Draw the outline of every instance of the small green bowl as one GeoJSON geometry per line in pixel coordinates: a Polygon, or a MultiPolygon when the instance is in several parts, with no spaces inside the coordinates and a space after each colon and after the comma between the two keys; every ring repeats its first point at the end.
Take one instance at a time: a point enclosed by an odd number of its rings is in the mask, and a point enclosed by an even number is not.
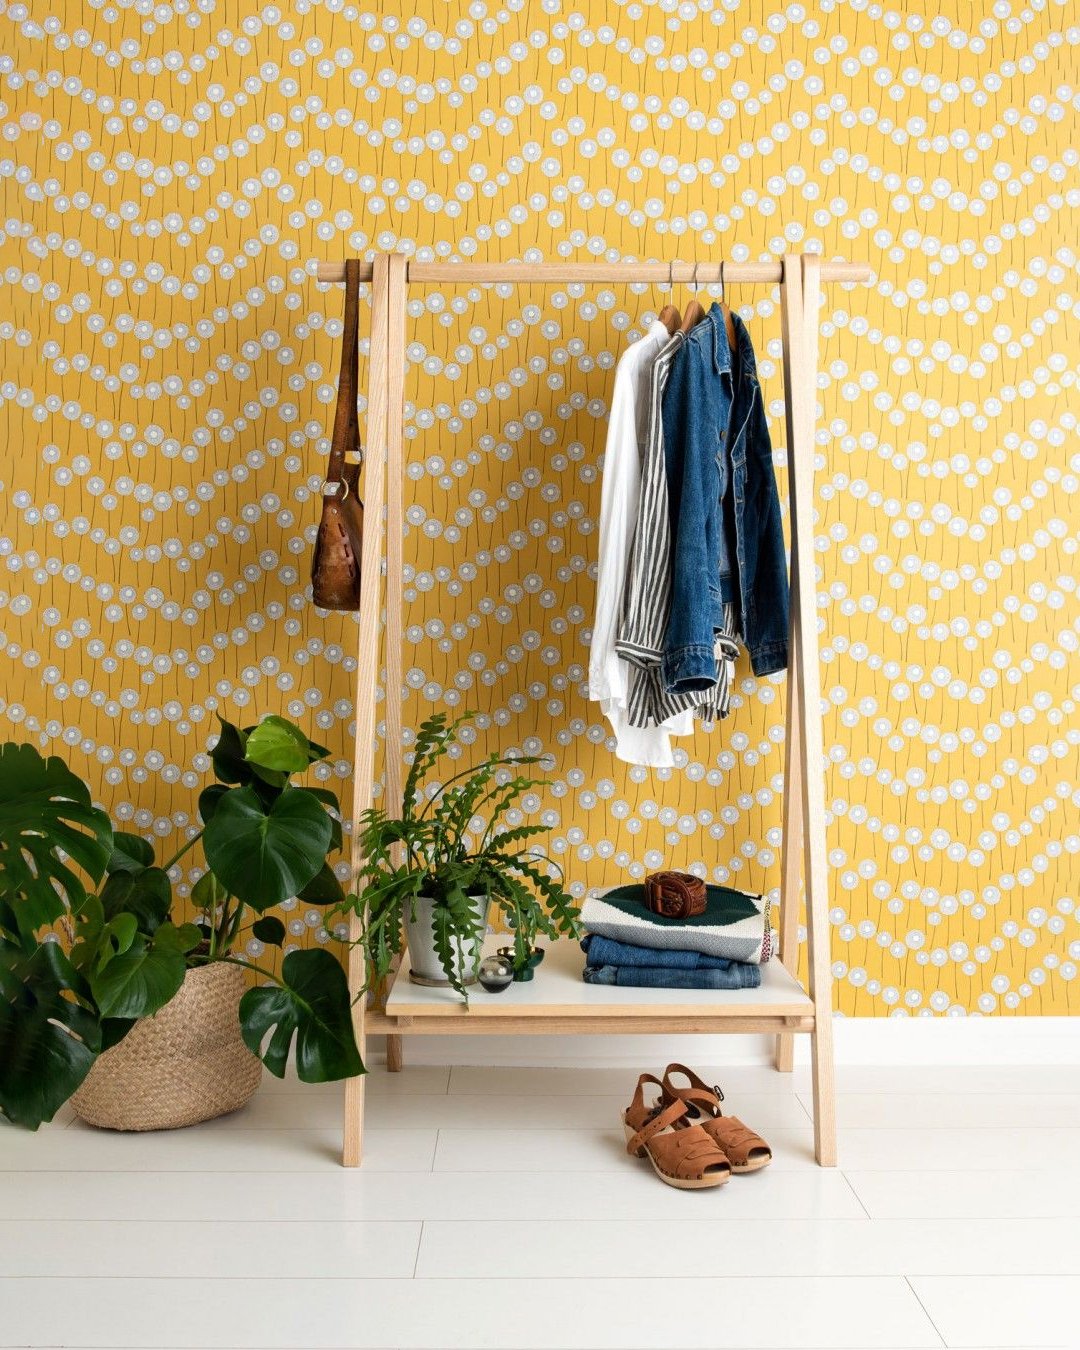
{"type": "Polygon", "coordinates": [[[545,955],[545,949],[538,947],[533,948],[525,966],[519,969],[515,963],[514,951],[513,947],[498,948],[498,954],[506,957],[514,966],[514,982],[528,982],[534,978],[535,969],[541,964],[545,955]]]}

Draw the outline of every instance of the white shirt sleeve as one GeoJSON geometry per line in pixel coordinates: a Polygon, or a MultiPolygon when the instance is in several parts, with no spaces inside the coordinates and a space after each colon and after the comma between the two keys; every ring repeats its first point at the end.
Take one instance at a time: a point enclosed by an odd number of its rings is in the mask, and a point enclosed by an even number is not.
{"type": "Polygon", "coordinates": [[[617,367],[608,424],[602,482],[599,533],[596,609],[590,650],[589,679],[590,697],[605,704],[612,700],[625,703],[628,685],[626,663],[615,654],[615,641],[630,548],[636,523],[641,474],[637,435],[636,368],[641,362],[640,344],[650,341],[644,337],[624,354],[617,367]]]}

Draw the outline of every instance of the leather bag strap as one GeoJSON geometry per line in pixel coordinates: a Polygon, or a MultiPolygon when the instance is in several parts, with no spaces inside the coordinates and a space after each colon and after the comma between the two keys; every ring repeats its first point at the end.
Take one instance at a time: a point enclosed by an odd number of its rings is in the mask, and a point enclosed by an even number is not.
{"type": "Polygon", "coordinates": [[[360,452],[357,402],[358,390],[359,305],[360,264],[359,259],[352,258],[345,261],[345,304],[337,401],[326,480],[329,486],[343,482],[347,452],[360,452]]]}

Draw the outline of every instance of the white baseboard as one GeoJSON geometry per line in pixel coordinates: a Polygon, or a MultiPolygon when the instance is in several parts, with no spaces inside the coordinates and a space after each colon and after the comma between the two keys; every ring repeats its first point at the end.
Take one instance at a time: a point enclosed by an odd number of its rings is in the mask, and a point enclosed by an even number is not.
{"type": "MultiPolygon", "coordinates": [[[[835,1055],[837,1064],[866,1065],[998,1065],[1080,1063],[1080,1017],[848,1018],[834,1018],[835,1055]]],[[[687,1036],[408,1036],[404,1038],[406,1064],[505,1065],[540,1067],[648,1066],[671,1060],[709,1065],[769,1063],[772,1055],[772,1037],[759,1035],[687,1036]]],[[[809,1061],[810,1037],[795,1036],[796,1063],[809,1061]]],[[[382,1041],[374,1039],[372,1059],[382,1060],[382,1041]]]]}

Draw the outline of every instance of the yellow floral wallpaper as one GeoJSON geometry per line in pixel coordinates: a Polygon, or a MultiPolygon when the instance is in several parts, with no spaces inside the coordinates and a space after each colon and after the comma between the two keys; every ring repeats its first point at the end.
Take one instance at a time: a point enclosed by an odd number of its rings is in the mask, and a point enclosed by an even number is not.
{"type": "MultiPolygon", "coordinates": [[[[316,260],[397,248],[418,259],[765,258],[800,249],[871,262],[870,287],[828,287],[823,308],[816,502],[837,1006],[856,1015],[1066,1013],[1078,1008],[1080,840],[1077,361],[1078,15],[1070,3],[687,0],[347,3],[343,0],[0,0],[0,178],[2,197],[0,627],[2,732],[64,753],[123,822],[161,840],[189,828],[217,719],[284,711],[336,749],[330,775],[347,788],[355,624],[312,609],[306,582],[332,398],[342,294],[313,280],[316,260]]],[[[618,352],[666,299],[663,288],[562,287],[547,292],[459,286],[411,294],[408,390],[406,726],[433,708],[480,708],[477,743],[554,752],[549,789],[528,802],[579,891],[671,863],[760,890],[778,884],[783,684],[740,669],[733,717],[681,747],[674,771],[627,771],[606,751],[603,718],[584,695],[606,401],[618,352]]],[[[730,296],[750,325],[764,377],[779,468],[784,442],[777,295],[749,287],[730,296]]],[[[324,940],[319,913],[285,915],[296,940],[324,940]]]]}

